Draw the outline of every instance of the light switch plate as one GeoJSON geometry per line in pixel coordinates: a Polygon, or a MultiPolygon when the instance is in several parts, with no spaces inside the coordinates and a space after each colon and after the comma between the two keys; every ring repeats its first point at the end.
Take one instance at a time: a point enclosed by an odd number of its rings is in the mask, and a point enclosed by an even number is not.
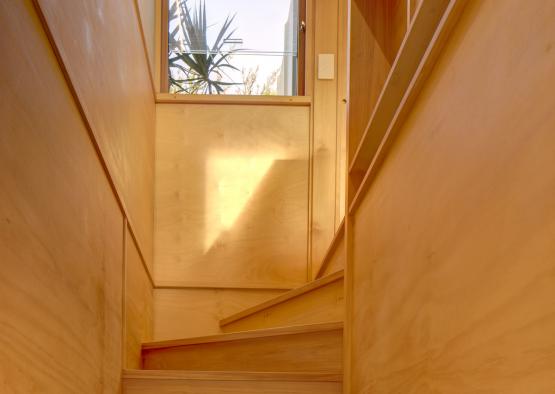
{"type": "Polygon", "coordinates": [[[318,79],[323,80],[333,80],[335,77],[335,54],[318,54],[318,79]]]}

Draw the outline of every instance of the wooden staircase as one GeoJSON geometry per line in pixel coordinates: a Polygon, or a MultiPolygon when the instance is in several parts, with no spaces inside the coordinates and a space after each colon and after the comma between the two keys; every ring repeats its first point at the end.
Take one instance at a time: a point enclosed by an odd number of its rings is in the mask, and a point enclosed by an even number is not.
{"type": "Polygon", "coordinates": [[[311,282],[301,287],[294,289],[272,299],[241,311],[221,320],[220,325],[224,332],[249,330],[283,326],[335,321],[343,321],[344,316],[343,285],[344,269],[311,282]]]}
{"type": "Polygon", "coordinates": [[[242,393],[309,394],[337,394],[342,392],[343,312],[343,270],[321,278],[262,303],[238,312],[221,320],[222,334],[207,336],[144,343],[142,347],[143,369],[123,371],[123,392],[130,394],[183,394],[242,393]]]}
{"type": "Polygon", "coordinates": [[[334,394],[341,393],[341,375],[328,373],[283,373],[275,372],[269,373],[261,372],[201,372],[179,371],[123,371],[124,393],[143,394],[191,394],[248,394],[255,393],[278,394],[308,394],[312,393],[327,394],[334,394]]]}

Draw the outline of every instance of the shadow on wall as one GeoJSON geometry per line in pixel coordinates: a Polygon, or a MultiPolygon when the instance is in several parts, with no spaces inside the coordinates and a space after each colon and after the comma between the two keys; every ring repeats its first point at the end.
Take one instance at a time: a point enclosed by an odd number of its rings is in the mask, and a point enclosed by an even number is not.
{"type": "Polygon", "coordinates": [[[240,108],[212,107],[205,111],[198,111],[200,107],[181,110],[169,107],[163,123],[169,125],[159,133],[157,151],[157,244],[156,276],[161,282],[230,283],[250,285],[273,284],[300,284],[306,281],[308,213],[308,115],[305,128],[303,121],[309,110],[301,108],[240,108]],[[178,124],[188,117],[194,117],[194,125],[186,128],[178,124]],[[283,117],[284,110],[295,114],[289,119],[283,117]]]}
{"type": "MultiPolygon", "coordinates": [[[[303,160],[290,160],[260,161],[256,159],[249,163],[250,159],[239,159],[233,158],[234,165],[227,165],[225,170],[219,169],[214,176],[216,183],[207,182],[207,195],[205,240],[208,247],[204,255],[204,267],[216,270],[226,260],[229,253],[239,256],[248,256],[255,264],[244,266],[228,267],[234,270],[233,274],[257,277],[264,272],[256,272],[262,262],[273,265],[276,269],[270,269],[274,275],[279,276],[279,266],[282,261],[297,261],[304,276],[304,261],[299,261],[298,248],[294,246],[302,241],[301,248],[306,244],[307,218],[303,215],[295,215],[289,218],[289,212],[307,212],[307,198],[299,199],[299,196],[306,196],[307,163],[303,160]]],[[[229,163],[228,159],[223,159],[220,164],[229,163]]]]}

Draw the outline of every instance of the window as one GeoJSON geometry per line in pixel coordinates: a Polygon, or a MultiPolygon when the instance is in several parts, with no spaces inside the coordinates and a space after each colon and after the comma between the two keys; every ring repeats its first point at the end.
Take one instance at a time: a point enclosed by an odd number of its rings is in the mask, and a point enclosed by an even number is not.
{"type": "Polygon", "coordinates": [[[164,40],[167,57],[163,59],[162,68],[167,71],[162,75],[162,89],[171,93],[194,94],[275,95],[300,95],[304,93],[304,35],[301,28],[305,10],[304,0],[168,0],[168,8],[163,12],[166,29],[164,40]]]}

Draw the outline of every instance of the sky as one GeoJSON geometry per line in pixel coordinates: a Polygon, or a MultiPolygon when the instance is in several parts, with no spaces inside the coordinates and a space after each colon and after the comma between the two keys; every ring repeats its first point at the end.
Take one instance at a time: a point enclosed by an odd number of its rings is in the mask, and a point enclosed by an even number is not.
{"type": "MultiPolygon", "coordinates": [[[[216,23],[213,29],[216,33],[219,27],[225,20],[226,16],[236,14],[234,24],[237,28],[235,36],[244,40],[244,47],[249,49],[260,50],[271,50],[277,52],[282,52],[284,48],[283,41],[283,31],[285,22],[287,21],[291,0],[206,0],[207,13],[209,24],[216,23]]],[[[198,3],[198,0],[188,0],[192,3],[198,3]]]]}
{"type": "MultiPolygon", "coordinates": [[[[260,65],[259,78],[259,83],[263,83],[270,74],[281,66],[282,59],[281,55],[284,51],[284,26],[288,18],[291,2],[297,0],[205,0],[209,29],[208,40],[211,44],[216,37],[220,28],[228,16],[236,15],[231,28],[237,29],[232,38],[242,39],[244,44],[240,47],[250,52],[270,52],[269,56],[239,55],[234,55],[232,63],[235,67],[249,69],[260,65]]],[[[194,8],[199,4],[199,0],[188,0],[189,7],[194,8]]]]}

